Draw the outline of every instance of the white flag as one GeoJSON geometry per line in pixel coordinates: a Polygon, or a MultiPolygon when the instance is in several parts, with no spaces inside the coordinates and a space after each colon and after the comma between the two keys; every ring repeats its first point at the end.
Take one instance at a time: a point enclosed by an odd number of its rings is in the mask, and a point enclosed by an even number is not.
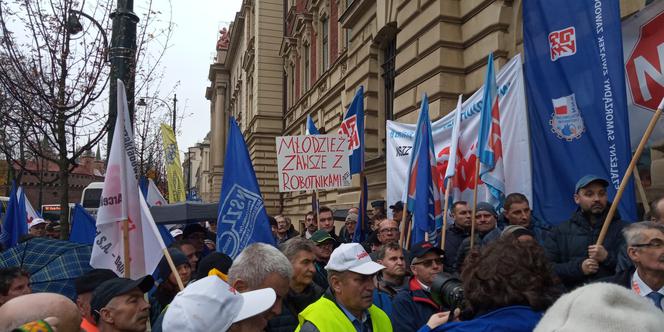
{"type": "Polygon", "coordinates": [[[139,195],[140,199],[141,215],[141,219],[143,234],[143,241],[146,269],[150,274],[156,269],[163,255],[163,251],[166,247],[150,212],[149,207],[143,195],[139,195]]]}
{"type": "Polygon", "coordinates": [[[160,192],[152,179],[148,179],[149,183],[148,185],[146,203],[147,201],[148,206],[160,206],[166,204],[166,200],[160,192]]]}
{"type": "Polygon", "coordinates": [[[124,256],[123,225],[126,219],[129,225],[130,273],[130,278],[135,279],[151,273],[158,262],[146,261],[143,226],[141,215],[139,187],[134,166],[135,160],[135,151],[133,137],[133,132],[129,118],[127,102],[123,81],[117,80],[118,109],[106,174],[99,208],[97,216],[97,234],[93,247],[90,265],[96,268],[107,268],[112,270],[120,276],[124,276],[126,260],[124,256]]]}
{"type": "Polygon", "coordinates": [[[458,102],[454,119],[453,127],[451,137],[451,144],[450,146],[448,162],[444,178],[445,187],[446,189],[446,183],[449,178],[454,176],[456,172],[457,162],[456,163],[457,157],[458,144],[460,133],[460,128],[462,109],[462,95],[459,95],[458,102]]]}
{"type": "MultiPolygon", "coordinates": [[[[28,199],[26,194],[25,201],[25,206],[28,223],[29,224],[31,223],[33,219],[37,218],[41,218],[40,216],[35,210],[28,199]]],[[[23,193],[23,188],[22,186],[18,188],[17,194],[17,198],[20,198],[22,191],[23,193]]]]}

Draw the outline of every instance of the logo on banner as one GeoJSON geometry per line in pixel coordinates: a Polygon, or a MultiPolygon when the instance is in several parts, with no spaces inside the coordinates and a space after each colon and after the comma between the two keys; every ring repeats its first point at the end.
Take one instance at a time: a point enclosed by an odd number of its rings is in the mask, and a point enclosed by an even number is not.
{"type": "Polygon", "coordinates": [[[241,249],[250,241],[253,230],[257,222],[258,215],[263,206],[261,196],[235,183],[225,198],[223,202],[221,202],[218,229],[220,233],[218,236],[218,241],[222,246],[221,251],[232,257],[236,257],[241,249]]]}
{"type": "Polygon", "coordinates": [[[579,138],[585,130],[584,123],[575,100],[575,94],[561,97],[552,100],[554,112],[550,121],[551,129],[560,139],[564,139],[569,142],[579,138]]]}
{"type": "Polygon", "coordinates": [[[555,61],[560,58],[570,56],[575,54],[577,49],[576,44],[575,28],[573,26],[564,29],[551,32],[548,37],[549,42],[550,50],[551,61],[555,61]]]}
{"type": "Polygon", "coordinates": [[[175,144],[169,144],[166,150],[165,156],[166,162],[169,165],[174,163],[176,157],[177,149],[175,144]]]}
{"type": "Polygon", "coordinates": [[[345,119],[344,119],[340,126],[339,134],[344,136],[348,138],[349,142],[349,155],[352,155],[355,149],[359,148],[360,144],[360,140],[356,122],[357,116],[353,115],[345,119]]]}
{"type": "Polygon", "coordinates": [[[411,150],[412,150],[412,146],[397,146],[396,149],[396,156],[399,157],[404,157],[409,155],[411,150]]]}
{"type": "Polygon", "coordinates": [[[632,98],[635,104],[650,110],[655,111],[664,94],[664,33],[661,32],[661,28],[664,23],[664,12],[662,12],[642,26],[641,25],[639,36],[635,46],[627,60],[625,67],[632,98]]]}

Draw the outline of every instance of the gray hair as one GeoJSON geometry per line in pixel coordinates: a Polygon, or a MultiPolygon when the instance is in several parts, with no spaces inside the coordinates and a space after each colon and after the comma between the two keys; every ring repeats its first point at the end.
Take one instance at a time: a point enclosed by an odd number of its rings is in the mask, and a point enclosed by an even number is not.
{"type": "Polygon", "coordinates": [[[643,231],[655,229],[653,230],[659,230],[659,231],[664,234],[664,225],[650,221],[644,221],[631,224],[623,229],[623,235],[628,246],[629,246],[641,243],[646,240],[643,231]]]}
{"type": "Polygon", "coordinates": [[[229,284],[233,284],[236,280],[242,280],[246,282],[248,287],[255,289],[261,285],[270,274],[275,273],[284,278],[290,280],[292,276],[292,267],[290,261],[276,248],[270,245],[263,243],[255,243],[248,246],[237,256],[229,270],[228,276],[229,280],[229,284]]]}
{"type": "Polygon", "coordinates": [[[294,237],[281,244],[279,247],[280,251],[284,254],[289,261],[292,261],[295,257],[300,251],[312,252],[313,253],[315,249],[315,243],[311,240],[301,237],[294,237]]]}
{"type": "Polygon", "coordinates": [[[388,243],[381,245],[377,251],[375,253],[375,260],[383,260],[388,250],[396,251],[399,250],[403,251],[403,249],[399,244],[398,242],[388,242],[388,243]]]}

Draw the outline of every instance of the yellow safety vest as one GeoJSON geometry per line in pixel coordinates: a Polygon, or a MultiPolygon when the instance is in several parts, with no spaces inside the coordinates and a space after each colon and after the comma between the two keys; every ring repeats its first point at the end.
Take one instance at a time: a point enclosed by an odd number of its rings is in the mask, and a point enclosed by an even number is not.
{"type": "MultiPolygon", "coordinates": [[[[344,312],[332,301],[323,296],[318,300],[307,307],[298,316],[299,324],[295,332],[299,332],[305,321],[308,321],[317,327],[320,332],[332,332],[355,331],[355,328],[344,312]]],[[[383,310],[372,304],[368,310],[372,325],[373,332],[392,332],[392,327],[391,322],[383,310]]]]}

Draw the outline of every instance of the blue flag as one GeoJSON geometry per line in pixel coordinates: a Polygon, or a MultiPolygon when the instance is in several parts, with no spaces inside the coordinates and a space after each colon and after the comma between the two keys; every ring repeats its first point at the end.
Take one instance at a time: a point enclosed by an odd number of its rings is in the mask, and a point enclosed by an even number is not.
{"type": "Polygon", "coordinates": [[[320,133],[315,124],[313,120],[310,115],[307,115],[306,130],[306,135],[319,135],[320,133]]]}
{"type": "Polygon", "coordinates": [[[72,224],[70,236],[68,241],[72,242],[91,245],[94,241],[96,234],[96,221],[80,204],[76,203],[74,209],[72,220],[72,224]]]}
{"type": "Polygon", "coordinates": [[[351,175],[361,173],[364,169],[364,99],[363,86],[360,86],[354,98],[345,114],[339,129],[339,134],[345,137],[349,140],[349,162],[351,175]]]}
{"type": "MultiPolygon", "coordinates": [[[[569,218],[576,207],[573,198],[575,183],[585,174],[595,174],[609,181],[608,193],[610,197],[614,197],[631,158],[625,84],[619,1],[531,0],[523,3],[526,92],[528,104],[532,155],[534,206],[534,213],[555,225],[569,218]]],[[[634,187],[630,180],[619,206],[620,214],[624,220],[636,220],[636,208],[634,187]]]]}
{"type": "Polygon", "coordinates": [[[4,217],[0,238],[5,250],[16,245],[22,236],[28,233],[27,216],[25,206],[25,193],[21,191],[21,195],[17,195],[17,189],[15,181],[12,181],[12,186],[5,216],[4,217]]]}
{"type": "Polygon", "coordinates": [[[229,131],[224,166],[224,173],[219,203],[217,238],[217,251],[227,254],[233,259],[241,252],[243,248],[254,242],[261,242],[275,245],[275,243],[254,170],[245,142],[240,129],[234,118],[230,117],[229,131]]]}
{"type": "MultiPolygon", "coordinates": [[[[415,139],[409,170],[407,193],[407,209],[413,213],[412,245],[425,240],[425,233],[435,234],[436,224],[442,225],[442,212],[440,196],[439,179],[440,175],[436,166],[436,161],[429,111],[429,103],[426,93],[422,99],[420,112],[416,128],[415,139]]],[[[436,239],[429,238],[433,243],[436,239]]]]}
{"type": "Polygon", "coordinates": [[[352,239],[352,242],[361,243],[365,241],[367,237],[369,230],[369,218],[367,212],[368,191],[368,187],[366,178],[364,176],[362,186],[362,197],[360,201],[358,220],[354,232],[352,239]]]}

